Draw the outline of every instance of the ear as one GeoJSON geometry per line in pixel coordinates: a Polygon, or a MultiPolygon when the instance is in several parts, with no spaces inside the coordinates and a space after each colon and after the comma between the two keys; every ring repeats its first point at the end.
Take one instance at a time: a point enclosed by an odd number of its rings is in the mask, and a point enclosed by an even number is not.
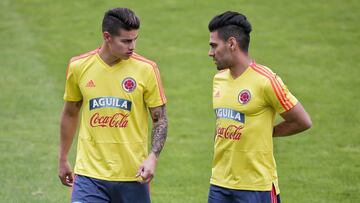
{"type": "Polygon", "coordinates": [[[104,33],[103,31],[103,37],[106,42],[109,42],[111,39],[111,34],[109,32],[105,31],[104,33]]]}
{"type": "Polygon", "coordinates": [[[229,37],[229,39],[227,41],[229,47],[231,51],[235,51],[237,49],[238,45],[237,41],[236,41],[235,37],[229,37]]]}

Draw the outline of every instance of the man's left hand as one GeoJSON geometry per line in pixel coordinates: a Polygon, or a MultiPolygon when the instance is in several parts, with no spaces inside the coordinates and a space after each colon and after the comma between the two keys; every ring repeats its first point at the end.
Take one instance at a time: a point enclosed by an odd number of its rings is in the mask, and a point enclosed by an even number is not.
{"type": "Polygon", "coordinates": [[[149,183],[153,178],[155,174],[156,165],[157,163],[157,158],[156,156],[153,152],[149,154],[148,158],[144,160],[140,166],[136,175],[136,177],[141,177],[142,179],[142,180],[138,182],[145,183],[149,183]]]}

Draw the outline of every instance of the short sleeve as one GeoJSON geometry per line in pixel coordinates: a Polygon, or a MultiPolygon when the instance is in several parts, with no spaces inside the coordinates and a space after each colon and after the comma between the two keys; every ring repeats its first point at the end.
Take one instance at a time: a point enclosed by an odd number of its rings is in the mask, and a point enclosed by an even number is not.
{"type": "Polygon", "coordinates": [[[287,111],[294,107],[297,103],[298,101],[295,96],[293,96],[281,79],[279,76],[275,75],[271,77],[270,77],[265,86],[264,92],[265,96],[265,99],[268,104],[274,108],[277,113],[282,113],[287,111]]]}
{"type": "Polygon", "coordinates": [[[65,101],[81,101],[82,99],[82,95],[79,86],[78,81],[78,77],[77,79],[74,69],[76,68],[70,62],[67,70],[66,79],[64,98],[65,101]]]}
{"type": "Polygon", "coordinates": [[[152,70],[150,71],[145,88],[144,95],[144,99],[147,107],[155,107],[160,106],[166,103],[166,99],[163,88],[160,76],[160,73],[156,65],[155,65],[151,67],[152,70]]]}

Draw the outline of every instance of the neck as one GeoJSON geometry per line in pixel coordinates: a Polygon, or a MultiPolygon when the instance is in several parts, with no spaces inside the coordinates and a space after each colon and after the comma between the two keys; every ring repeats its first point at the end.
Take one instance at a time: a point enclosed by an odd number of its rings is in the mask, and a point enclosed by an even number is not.
{"type": "Polygon", "coordinates": [[[240,75],[244,73],[251,63],[252,59],[251,61],[250,57],[246,56],[242,58],[241,59],[239,55],[236,59],[234,64],[230,69],[231,76],[235,79],[239,77],[240,75]]]}
{"type": "Polygon", "coordinates": [[[98,53],[99,53],[100,58],[108,65],[111,67],[112,66],[120,62],[121,60],[121,59],[111,54],[111,52],[108,46],[104,43],[103,43],[98,53]]]}

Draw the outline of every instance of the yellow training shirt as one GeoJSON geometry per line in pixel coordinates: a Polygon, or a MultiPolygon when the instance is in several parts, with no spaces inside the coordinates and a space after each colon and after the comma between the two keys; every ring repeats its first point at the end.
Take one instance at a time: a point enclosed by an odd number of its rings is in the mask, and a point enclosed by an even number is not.
{"type": "Polygon", "coordinates": [[[229,69],[221,71],[214,76],[213,85],[213,106],[216,116],[216,132],[214,148],[214,154],[211,180],[211,184],[232,189],[259,191],[271,191],[274,184],[278,195],[279,191],[277,178],[276,165],[273,154],[273,126],[276,113],[282,113],[291,109],[296,105],[297,99],[291,94],[283,83],[281,79],[268,68],[254,62],[237,78],[233,80],[229,69]]]}
{"type": "Polygon", "coordinates": [[[148,145],[148,108],[160,106],[166,103],[166,98],[164,94],[160,78],[159,71],[155,63],[146,59],[140,55],[134,54],[127,60],[123,60],[110,67],[99,57],[98,49],[71,59],[67,72],[64,100],[69,101],[82,101],[81,120],[78,138],[77,154],[74,172],[77,174],[105,180],[116,181],[133,181],[138,180],[135,176],[139,166],[148,154],[147,143],[148,145]]]}

